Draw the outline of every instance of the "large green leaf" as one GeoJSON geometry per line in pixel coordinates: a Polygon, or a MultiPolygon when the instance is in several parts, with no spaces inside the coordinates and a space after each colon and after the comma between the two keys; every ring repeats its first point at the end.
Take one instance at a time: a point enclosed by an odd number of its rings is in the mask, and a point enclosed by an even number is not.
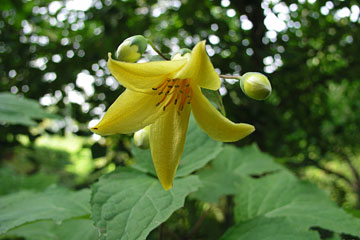
{"type": "Polygon", "coordinates": [[[343,233],[360,236],[360,219],[354,217],[335,205],[324,192],[307,182],[300,181],[288,172],[283,171],[279,173],[269,175],[258,179],[244,178],[238,184],[239,191],[235,198],[235,216],[236,222],[240,223],[254,218],[258,216],[264,216],[269,218],[284,217],[300,229],[306,230],[312,227],[319,227],[339,233],[343,233]]]}
{"type": "Polygon", "coordinates": [[[304,230],[300,230],[295,226],[291,224],[284,218],[274,218],[258,217],[244,223],[236,225],[228,230],[223,236],[221,240],[278,240],[320,240],[320,238],[316,232],[308,231],[304,230]]]}
{"type": "Polygon", "coordinates": [[[23,225],[12,230],[11,230],[4,235],[0,237],[22,237],[28,240],[90,240],[94,240],[98,239],[98,235],[97,230],[90,219],[71,219],[63,222],[59,224],[53,221],[49,220],[45,220],[23,225]]]}
{"type": "Polygon", "coordinates": [[[31,99],[20,98],[20,97],[3,91],[0,95],[0,123],[2,122],[10,124],[32,125],[36,125],[34,119],[53,118],[58,116],[50,114],[43,110],[39,103],[31,99]]]}
{"type": "Polygon", "coordinates": [[[56,183],[58,176],[54,175],[50,175],[42,173],[38,173],[30,175],[31,176],[22,175],[9,168],[4,167],[0,169],[0,183],[1,181],[0,195],[3,195],[19,191],[19,190],[24,189],[39,191],[43,191],[44,190],[51,185],[56,183]]]}
{"type": "Polygon", "coordinates": [[[254,175],[260,175],[265,173],[279,170],[284,168],[282,166],[274,162],[272,157],[260,151],[256,145],[239,148],[226,144],[223,150],[212,163],[211,167],[206,169],[201,170],[198,174],[203,185],[197,192],[191,195],[193,197],[203,201],[217,202],[219,198],[224,195],[234,194],[237,192],[236,183],[241,180],[241,176],[254,175]]]}
{"type": "Polygon", "coordinates": [[[100,231],[102,239],[113,240],[135,240],[145,239],[149,232],[169,218],[174,211],[183,206],[185,198],[191,192],[196,191],[200,184],[196,176],[191,176],[183,178],[179,178],[174,181],[174,187],[168,191],[164,190],[157,179],[153,177],[135,170],[127,168],[121,168],[114,172],[100,178],[100,181],[93,186],[93,190],[91,202],[92,206],[92,217],[100,231]]]}
{"type": "Polygon", "coordinates": [[[0,234],[5,232],[13,228],[29,222],[40,220],[51,219],[58,222],[76,217],[88,216],[90,213],[90,204],[89,206],[90,190],[85,190],[74,192],[60,188],[50,188],[45,191],[40,193],[38,192],[24,191],[4,196],[0,198],[0,234]]]}
{"type": "MultiPolygon", "coordinates": [[[[183,154],[177,172],[176,176],[179,177],[186,176],[198,169],[202,167],[211,160],[215,158],[222,150],[222,143],[217,141],[213,140],[198,127],[193,117],[191,117],[187,133],[187,136],[183,154]]],[[[132,152],[135,158],[136,163],[132,167],[136,169],[156,175],[153,165],[151,155],[149,150],[144,150],[137,148],[133,146],[132,152]]]]}

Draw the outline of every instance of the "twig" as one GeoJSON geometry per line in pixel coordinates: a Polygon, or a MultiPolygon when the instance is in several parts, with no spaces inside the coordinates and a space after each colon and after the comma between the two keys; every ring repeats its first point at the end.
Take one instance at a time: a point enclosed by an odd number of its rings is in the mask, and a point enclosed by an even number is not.
{"type": "Polygon", "coordinates": [[[339,148],[337,148],[336,151],[344,160],[348,165],[351,171],[355,181],[352,185],[354,191],[357,195],[357,199],[356,208],[359,209],[360,209],[360,175],[357,169],[356,169],[348,155],[348,154],[345,153],[343,149],[339,148]]]}
{"type": "Polygon", "coordinates": [[[236,79],[238,80],[242,77],[240,76],[226,75],[221,75],[220,73],[219,77],[227,79],[236,79]]]}
{"type": "Polygon", "coordinates": [[[350,186],[353,186],[353,184],[350,179],[349,179],[344,175],[343,174],[327,168],[323,166],[322,166],[316,161],[312,161],[313,165],[327,173],[330,174],[337,176],[337,177],[342,179],[347,182],[350,186]]]}
{"type": "Polygon", "coordinates": [[[162,240],[163,238],[163,224],[165,223],[161,223],[158,228],[158,240],[162,240]]]}
{"type": "Polygon", "coordinates": [[[339,150],[337,151],[349,166],[350,169],[353,175],[353,176],[355,179],[357,187],[360,188],[360,177],[359,173],[353,164],[348,155],[341,150],[339,150]]]}
{"type": "Polygon", "coordinates": [[[211,208],[209,208],[205,210],[201,215],[193,227],[190,231],[187,237],[188,240],[189,240],[196,234],[197,230],[198,230],[205,219],[210,209],[211,208]]]}
{"type": "Polygon", "coordinates": [[[148,40],[148,44],[153,48],[155,52],[165,60],[169,61],[170,59],[163,55],[160,50],[156,48],[156,47],[153,43],[152,41],[148,40]]]}

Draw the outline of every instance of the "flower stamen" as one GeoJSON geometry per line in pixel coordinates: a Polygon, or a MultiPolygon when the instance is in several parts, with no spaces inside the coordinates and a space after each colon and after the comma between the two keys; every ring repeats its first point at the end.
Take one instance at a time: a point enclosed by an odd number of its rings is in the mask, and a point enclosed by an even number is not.
{"type": "Polygon", "coordinates": [[[183,109],[186,102],[190,104],[192,97],[192,91],[190,86],[189,79],[168,79],[155,88],[153,88],[154,92],[155,90],[159,91],[158,95],[160,95],[164,93],[165,89],[168,89],[165,93],[161,99],[156,105],[157,106],[161,105],[162,103],[166,102],[164,106],[162,108],[164,112],[173,101],[175,106],[179,102],[177,113],[180,115],[180,113],[183,109]]]}

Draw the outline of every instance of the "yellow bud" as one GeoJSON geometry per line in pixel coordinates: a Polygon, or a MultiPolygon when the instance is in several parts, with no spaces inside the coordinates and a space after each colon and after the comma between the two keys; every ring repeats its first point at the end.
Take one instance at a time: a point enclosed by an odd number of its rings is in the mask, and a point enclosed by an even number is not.
{"type": "Polygon", "coordinates": [[[149,147],[149,126],[146,127],[134,133],[134,144],[138,147],[142,149],[148,149],[149,147]]]}
{"type": "Polygon", "coordinates": [[[240,77],[240,86],[243,92],[249,97],[256,100],[264,100],[268,97],[269,97],[272,91],[272,88],[270,82],[266,76],[260,73],[254,72],[249,72],[244,74],[244,75],[240,77]]]}
{"type": "Polygon", "coordinates": [[[121,43],[117,49],[116,54],[115,54],[118,60],[128,62],[135,62],[140,59],[142,55],[145,51],[147,46],[147,40],[141,35],[136,35],[126,39],[121,43]]]}

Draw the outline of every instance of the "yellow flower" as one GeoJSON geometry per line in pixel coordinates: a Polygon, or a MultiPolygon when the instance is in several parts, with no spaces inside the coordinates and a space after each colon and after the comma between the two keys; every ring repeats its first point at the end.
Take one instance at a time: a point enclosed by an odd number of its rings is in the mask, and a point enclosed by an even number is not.
{"type": "Polygon", "coordinates": [[[201,88],[206,88],[212,90],[218,90],[220,86],[220,79],[208,57],[205,48],[205,40],[195,46],[191,53],[176,56],[170,61],[162,61],[142,63],[129,63],[113,60],[109,52],[108,68],[112,74],[126,89],[110,107],[100,122],[90,130],[101,135],[106,135],[118,133],[125,134],[134,132],[150,125],[150,149],[155,169],[161,184],[165,190],[170,189],[183,151],[190,113],[192,112],[199,126],[213,139],[225,142],[238,141],[251,133],[256,129],[251,125],[242,123],[238,124],[233,123],[218,112],[201,92],[201,88]]]}

